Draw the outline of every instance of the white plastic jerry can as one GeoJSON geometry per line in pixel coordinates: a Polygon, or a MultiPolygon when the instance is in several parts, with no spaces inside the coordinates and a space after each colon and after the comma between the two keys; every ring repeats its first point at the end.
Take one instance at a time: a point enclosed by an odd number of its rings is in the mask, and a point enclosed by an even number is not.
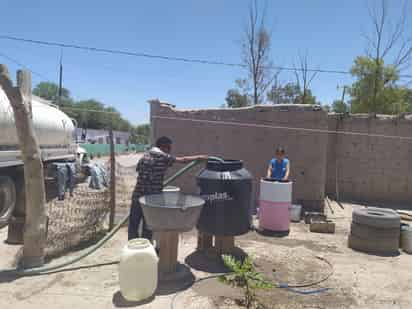
{"type": "Polygon", "coordinates": [[[122,251],[119,267],[120,292],[125,299],[129,301],[142,301],[152,296],[157,288],[158,272],[158,257],[151,243],[147,239],[139,238],[129,241],[122,251]]]}

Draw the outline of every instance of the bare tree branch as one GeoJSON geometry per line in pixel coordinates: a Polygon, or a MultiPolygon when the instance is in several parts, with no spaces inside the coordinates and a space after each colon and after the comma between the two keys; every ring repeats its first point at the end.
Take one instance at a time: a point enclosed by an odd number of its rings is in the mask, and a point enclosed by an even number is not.
{"type": "Polygon", "coordinates": [[[294,72],[296,80],[296,83],[298,87],[302,92],[302,96],[301,101],[302,104],[306,104],[308,91],[309,90],[312,82],[315,78],[317,76],[318,72],[314,71],[311,75],[310,73],[311,69],[310,71],[308,64],[308,56],[306,51],[305,55],[299,54],[298,59],[298,65],[299,63],[298,69],[295,64],[294,67],[294,72]]]}
{"type": "Polygon", "coordinates": [[[402,68],[403,64],[408,66],[409,64],[412,60],[412,38],[409,39],[404,41],[401,46],[399,50],[396,58],[393,65],[401,71],[406,69],[407,68],[402,68]]]}
{"type": "Polygon", "coordinates": [[[408,2],[405,0],[401,9],[400,16],[392,30],[391,28],[388,11],[388,0],[381,0],[379,8],[376,6],[373,8],[369,7],[368,10],[371,21],[374,29],[373,36],[367,35],[363,35],[367,43],[367,48],[366,55],[374,59],[379,66],[381,61],[384,63],[392,63],[399,72],[405,69],[404,65],[408,63],[412,60],[412,38],[404,39],[403,38],[407,24],[407,8],[408,2]],[[392,54],[395,54],[394,59],[390,62],[387,58],[392,54]]]}
{"type": "Polygon", "coordinates": [[[273,72],[273,67],[269,56],[271,41],[271,37],[265,25],[266,21],[266,17],[267,5],[264,6],[263,10],[259,11],[257,0],[253,0],[249,7],[247,27],[244,32],[244,36],[242,42],[242,60],[248,70],[248,79],[251,83],[253,103],[256,104],[260,104],[267,89],[272,82],[276,73],[273,72]]]}
{"type": "Polygon", "coordinates": [[[401,15],[401,16],[394,29],[389,35],[388,41],[384,50],[382,54],[382,58],[384,58],[392,49],[399,41],[401,39],[405,29],[406,23],[407,2],[404,2],[403,9],[401,15]]]}
{"type": "Polygon", "coordinates": [[[397,72],[399,74],[408,67],[412,58],[412,39],[405,40],[402,38],[406,28],[407,16],[407,0],[404,1],[399,17],[392,28],[389,12],[388,0],[381,0],[379,4],[372,7],[368,7],[369,16],[373,27],[372,35],[365,35],[367,46],[366,55],[373,60],[376,66],[373,79],[372,90],[372,112],[376,109],[378,95],[382,87],[386,86],[388,82],[384,76],[384,64],[392,64],[397,72]]]}
{"type": "Polygon", "coordinates": [[[273,74],[272,78],[267,81],[262,87],[263,92],[265,92],[268,88],[268,87],[274,83],[278,84],[277,83],[277,79],[281,72],[281,70],[278,71],[277,71],[273,74]]]}

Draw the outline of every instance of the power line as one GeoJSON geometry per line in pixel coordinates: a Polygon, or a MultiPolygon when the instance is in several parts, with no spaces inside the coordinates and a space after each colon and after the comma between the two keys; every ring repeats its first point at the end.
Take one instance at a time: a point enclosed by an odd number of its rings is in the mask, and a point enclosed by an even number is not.
{"type": "Polygon", "coordinates": [[[120,115],[121,117],[121,113],[119,112],[113,112],[100,110],[86,109],[72,107],[58,106],[59,109],[73,111],[77,111],[86,113],[91,112],[96,113],[113,114],[120,115]]]}
{"type": "Polygon", "coordinates": [[[46,76],[31,69],[26,65],[11,57],[0,52],[0,56],[6,59],[20,67],[25,69],[31,72],[32,74],[37,76],[43,79],[47,80],[51,80],[46,76]]]}
{"type": "MultiPolygon", "coordinates": [[[[130,56],[147,58],[181,62],[202,64],[207,65],[218,65],[230,67],[234,67],[247,68],[247,65],[239,63],[234,63],[212,60],[181,57],[151,54],[142,52],[102,48],[66,43],[30,39],[6,35],[0,35],[0,39],[4,39],[40,45],[83,50],[93,52],[97,52],[130,56]]],[[[290,71],[302,71],[322,73],[338,74],[351,75],[351,72],[343,70],[312,69],[306,69],[282,66],[271,66],[270,68],[279,70],[290,71]]],[[[401,75],[402,78],[412,78],[412,75],[401,75]]]]}
{"type": "Polygon", "coordinates": [[[157,116],[152,116],[152,118],[181,121],[214,124],[214,125],[219,124],[231,126],[240,126],[247,127],[262,128],[282,130],[299,131],[311,133],[317,133],[336,134],[356,136],[363,136],[370,137],[385,138],[405,140],[412,141],[412,137],[404,136],[389,135],[379,134],[372,134],[359,132],[349,131],[328,130],[324,129],[314,129],[298,127],[279,126],[269,125],[250,123],[243,123],[230,121],[210,120],[192,119],[175,117],[157,116]]]}
{"type": "Polygon", "coordinates": [[[126,51],[122,50],[110,49],[93,47],[81,45],[72,44],[55,42],[46,41],[21,38],[5,35],[0,35],[0,39],[4,39],[17,41],[35,44],[42,45],[51,46],[84,50],[94,52],[100,52],[104,53],[125,55],[130,56],[150,58],[174,61],[215,65],[222,65],[236,67],[244,67],[246,66],[241,64],[235,63],[229,63],[220,61],[197,59],[193,59],[181,57],[177,57],[151,54],[139,52],[126,51]]]}

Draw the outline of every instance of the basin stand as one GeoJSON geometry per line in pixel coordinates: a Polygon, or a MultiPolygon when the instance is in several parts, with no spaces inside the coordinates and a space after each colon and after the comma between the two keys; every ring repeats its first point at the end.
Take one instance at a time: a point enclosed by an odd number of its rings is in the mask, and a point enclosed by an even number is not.
{"type": "Polygon", "coordinates": [[[230,236],[214,235],[198,231],[198,240],[197,249],[206,252],[206,254],[214,256],[219,256],[223,254],[233,254],[235,247],[235,241],[234,236],[230,236]],[[214,240],[214,246],[213,243],[213,238],[214,240]]]}
{"type": "Polygon", "coordinates": [[[161,278],[169,274],[175,273],[177,270],[177,260],[178,252],[179,232],[157,232],[157,238],[159,241],[159,250],[160,248],[159,257],[159,272],[161,278]]]}

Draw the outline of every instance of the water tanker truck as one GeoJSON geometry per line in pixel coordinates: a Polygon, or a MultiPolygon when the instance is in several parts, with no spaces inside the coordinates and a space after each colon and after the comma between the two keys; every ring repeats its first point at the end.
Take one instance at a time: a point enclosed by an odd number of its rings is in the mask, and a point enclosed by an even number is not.
{"type": "MultiPolygon", "coordinates": [[[[12,219],[12,215],[24,217],[25,209],[24,182],[23,163],[14,121],[13,110],[7,97],[2,88],[0,88],[0,228],[4,227],[12,219]]],[[[75,142],[75,125],[73,121],[55,105],[39,97],[32,96],[31,106],[33,121],[36,136],[40,147],[42,160],[46,171],[50,169],[52,163],[59,162],[76,161],[76,156],[77,146],[75,142]]]]}

